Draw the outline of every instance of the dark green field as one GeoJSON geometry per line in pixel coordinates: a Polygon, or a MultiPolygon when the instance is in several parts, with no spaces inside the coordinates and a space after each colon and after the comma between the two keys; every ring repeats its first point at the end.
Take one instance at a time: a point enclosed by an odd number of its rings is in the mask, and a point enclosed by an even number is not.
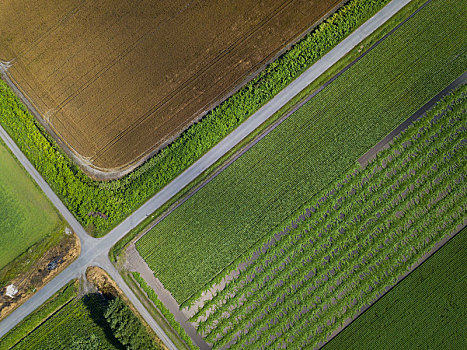
{"type": "Polygon", "coordinates": [[[184,302],[260,239],[279,226],[315,194],[355,164],[357,159],[467,69],[467,29],[463,21],[467,16],[467,8],[463,2],[435,0],[427,6],[264,138],[144,236],[136,244],[138,250],[158,277],[179,303],[184,302]]]}
{"type": "Polygon", "coordinates": [[[325,346],[323,350],[352,349],[368,350],[413,349],[467,349],[467,343],[467,250],[467,230],[464,229],[419,267],[409,275],[376,303],[347,327],[325,346]]]}

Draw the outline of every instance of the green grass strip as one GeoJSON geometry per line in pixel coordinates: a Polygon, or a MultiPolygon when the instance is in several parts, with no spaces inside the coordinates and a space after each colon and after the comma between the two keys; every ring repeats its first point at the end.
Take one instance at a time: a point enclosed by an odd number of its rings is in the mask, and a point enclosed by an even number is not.
{"type": "Polygon", "coordinates": [[[92,181],[62,153],[59,147],[27,111],[23,104],[17,99],[5,83],[0,82],[0,123],[6,130],[54,190],[62,199],[67,207],[86,228],[97,236],[103,235],[193,163],[310,66],[385,5],[390,0],[350,0],[347,4],[282,56],[272,63],[254,79],[235,94],[205,116],[202,121],[191,126],[175,141],[132,173],[119,180],[103,183],[92,181]],[[107,215],[108,219],[87,215],[92,212],[101,212],[107,215]]]}
{"type": "Polygon", "coordinates": [[[138,283],[150,299],[159,310],[172,327],[178,334],[183,341],[187,344],[190,349],[199,349],[192,341],[184,329],[175,319],[173,315],[164,305],[159,299],[157,295],[153,290],[141,276],[139,272],[132,272],[133,277],[138,283]]]}

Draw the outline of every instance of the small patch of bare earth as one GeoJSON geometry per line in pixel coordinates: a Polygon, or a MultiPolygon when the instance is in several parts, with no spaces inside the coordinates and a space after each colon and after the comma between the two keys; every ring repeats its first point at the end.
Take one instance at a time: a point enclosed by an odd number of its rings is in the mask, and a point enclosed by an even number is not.
{"type": "Polygon", "coordinates": [[[81,248],[79,239],[74,233],[63,238],[57,245],[51,248],[40,258],[31,267],[26,273],[17,276],[8,284],[12,284],[18,288],[18,293],[12,298],[6,296],[6,286],[0,290],[0,321],[21,305],[52,279],[61,272],[79,256],[81,248]],[[49,270],[48,266],[52,261],[56,261],[56,267],[49,270]]]}

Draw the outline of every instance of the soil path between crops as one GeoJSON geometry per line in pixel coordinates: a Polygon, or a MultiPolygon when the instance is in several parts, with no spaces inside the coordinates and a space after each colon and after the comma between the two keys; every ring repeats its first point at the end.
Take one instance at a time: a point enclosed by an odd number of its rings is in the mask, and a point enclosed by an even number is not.
{"type": "Polygon", "coordinates": [[[197,346],[202,350],[207,350],[211,348],[196,331],[193,325],[189,322],[186,314],[180,310],[179,306],[176,301],[170,293],[157,278],[144,260],[136,250],[135,244],[131,242],[130,246],[126,249],[125,269],[129,271],[135,271],[140,272],[141,276],[156,293],[159,299],[174,316],[175,320],[179,323],[197,346]]]}
{"type": "MultiPolygon", "coordinates": [[[[326,348],[326,344],[330,343],[334,338],[355,320],[374,305],[378,301],[394,288],[412,272],[418,267],[426,261],[442,247],[453,238],[458,234],[460,234],[467,226],[467,218],[463,224],[459,224],[455,230],[450,234],[445,236],[441,241],[437,242],[430,252],[429,252],[422,257],[415,263],[403,274],[397,277],[397,280],[395,284],[391,286],[387,286],[384,291],[374,300],[371,303],[364,306],[362,308],[354,317],[346,319],[343,325],[334,332],[331,335],[324,343],[320,343],[318,349],[326,348]]],[[[327,348],[332,349],[331,346],[327,348]]]]}
{"type": "MultiPolygon", "coordinates": [[[[80,239],[82,249],[80,257],[76,260],[0,323],[0,338],[4,335],[72,279],[82,276],[88,266],[98,266],[104,268],[133,304],[140,314],[169,349],[176,349],[175,345],[151,316],[125,282],[108,258],[108,253],[111,247],[146,218],[159,208],[239,143],[294,97],[389,19],[411,1],[409,0],[393,0],[296,79],[196,162],[144,204],[103,238],[94,238],[90,237],[20,150],[4,129],[0,126],[0,136],[24,167],[66,220],[80,239]]],[[[0,73],[8,83],[7,66],[3,63],[0,67],[0,73]]],[[[30,103],[12,86],[29,108],[30,103]]]]}

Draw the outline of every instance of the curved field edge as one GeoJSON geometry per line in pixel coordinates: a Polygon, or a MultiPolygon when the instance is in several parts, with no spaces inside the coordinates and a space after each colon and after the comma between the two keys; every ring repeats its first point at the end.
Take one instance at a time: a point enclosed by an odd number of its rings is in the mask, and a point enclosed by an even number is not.
{"type": "Polygon", "coordinates": [[[209,183],[161,221],[136,242],[136,248],[162,283],[180,304],[182,304],[264,235],[279,225],[307,200],[354,164],[356,160],[465,71],[467,64],[465,53],[467,48],[461,39],[463,34],[459,20],[463,13],[453,1],[449,7],[439,1],[432,1],[370,52],[257,143],[209,183]],[[445,35],[452,32],[456,33],[446,40],[445,35]],[[435,27],[441,17],[443,26],[435,27]]]}
{"type": "Polygon", "coordinates": [[[0,123],[6,130],[68,208],[88,231],[97,236],[102,236],[199,158],[298,76],[302,72],[389,2],[389,0],[351,0],[282,56],[268,66],[254,79],[216,108],[210,112],[199,122],[191,126],[175,141],[134,171],[121,179],[108,182],[99,182],[91,180],[75,165],[71,162],[54,141],[14,95],[4,82],[0,82],[0,123]]]}
{"type": "Polygon", "coordinates": [[[323,350],[334,349],[377,349],[386,350],[398,348],[423,348],[429,344],[433,349],[461,349],[467,346],[465,336],[465,320],[467,316],[467,278],[465,264],[467,257],[465,249],[467,245],[467,229],[464,228],[424,262],[406,277],[324,346],[323,350]]]}
{"type": "Polygon", "coordinates": [[[218,284],[227,286],[203,292],[205,300],[194,307],[192,321],[198,324],[198,331],[217,348],[280,347],[289,342],[294,346],[316,347],[321,344],[347,320],[371,303],[398,281],[398,277],[409,271],[438,244],[464,226],[467,219],[465,188],[465,158],[462,154],[465,149],[467,86],[464,85],[435,106],[430,112],[396,139],[391,147],[379,153],[376,159],[363,169],[356,167],[313,198],[307,206],[289,219],[290,224],[280,231],[275,231],[254,247],[229,271],[216,279],[218,284]]]}

